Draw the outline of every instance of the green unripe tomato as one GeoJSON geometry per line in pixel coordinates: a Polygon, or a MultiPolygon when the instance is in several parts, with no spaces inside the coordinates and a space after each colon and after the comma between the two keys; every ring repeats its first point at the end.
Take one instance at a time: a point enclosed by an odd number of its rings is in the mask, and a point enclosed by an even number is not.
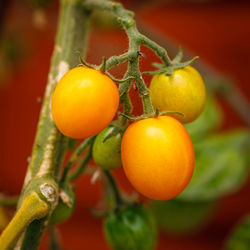
{"type": "Polygon", "coordinates": [[[104,170],[107,170],[114,169],[121,166],[121,152],[120,154],[121,146],[121,141],[122,137],[120,133],[116,134],[116,135],[111,137],[106,140],[105,139],[112,131],[115,128],[111,127],[107,127],[100,133],[99,133],[94,142],[92,152],[93,158],[96,164],[104,170]]]}
{"type": "Polygon", "coordinates": [[[49,223],[52,224],[56,224],[61,223],[67,220],[72,214],[74,210],[76,201],[75,195],[71,186],[67,184],[65,184],[60,190],[60,196],[58,202],[58,203],[51,216],[50,219],[49,223]]]}
{"type": "Polygon", "coordinates": [[[156,244],[157,234],[156,226],[154,218],[150,212],[146,208],[141,205],[136,205],[127,207],[115,213],[110,213],[106,218],[104,224],[105,235],[108,243],[113,250],[153,250],[156,244]]]}

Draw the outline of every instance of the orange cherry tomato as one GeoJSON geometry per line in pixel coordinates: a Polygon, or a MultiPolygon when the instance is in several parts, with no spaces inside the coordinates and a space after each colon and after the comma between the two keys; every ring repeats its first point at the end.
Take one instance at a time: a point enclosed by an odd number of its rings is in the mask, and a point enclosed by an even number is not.
{"type": "Polygon", "coordinates": [[[191,179],[194,167],[195,159],[193,146],[190,138],[186,130],[181,123],[174,118],[167,116],[160,116],[160,117],[141,120],[130,125],[125,132],[122,139],[121,150],[121,157],[124,170],[127,177],[136,190],[147,197],[158,200],[167,200],[173,198],[183,191],[191,179]]]}
{"type": "Polygon", "coordinates": [[[112,120],[118,108],[119,102],[119,92],[114,82],[106,75],[97,70],[86,67],[75,67],[64,75],[59,82],[53,94],[51,108],[53,118],[56,125],[61,132],[65,135],[72,138],[86,138],[95,135],[104,129],[112,120]]]}

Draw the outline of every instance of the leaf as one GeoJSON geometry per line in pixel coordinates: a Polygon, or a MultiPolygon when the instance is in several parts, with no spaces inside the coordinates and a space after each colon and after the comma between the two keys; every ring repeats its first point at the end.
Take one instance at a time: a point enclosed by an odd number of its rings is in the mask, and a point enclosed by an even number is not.
{"type": "Polygon", "coordinates": [[[233,232],[230,237],[226,245],[225,249],[228,250],[249,250],[250,248],[250,214],[249,214],[242,220],[238,226],[233,232]]]}
{"type": "Polygon", "coordinates": [[[201,115],[193,122],[185,125],[185,127],[187,130],[191,138],[193,143],[197,142],[199,141],[210,133],[221,125],[222,121],[222,110],[221,110],[219,105],[216,101],[214,97],[210,95],[211,96],[207,96],[207,99],[205,107],[201,115]]]}
{"type": "Polygon", "coordinates": [[[151,208],[161,229],[166,232],[169,232],[175,234],[186,234],[192,233],[199,230],[207,224],[216,208],[216,204],[213,202],[187,202],[173,199],[166,201],[152,201],[151,208]]]}
{"type": "Polygon", "coordinates": [[[196,158],[194,174],[188,186],[178,197],[178,199],[189,201],[208,201],[218,199],[226,195],[236,191],[243,185],[247,177],[248,168],[247,167],[249,143],[250,141],[248,131],[235,131],[208,137],[201,142],[194,145],[196,158]]]}

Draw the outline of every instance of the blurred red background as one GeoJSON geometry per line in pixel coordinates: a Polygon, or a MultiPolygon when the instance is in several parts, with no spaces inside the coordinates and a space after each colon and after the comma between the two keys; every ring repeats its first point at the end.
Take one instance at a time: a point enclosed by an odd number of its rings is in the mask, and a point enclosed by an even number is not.
{"type": "MultiPolygon", "coordinates": [[[[52,52],[57,21],[58,5],[54,4],[49,5],[46,11],[46,26],[42,29],[37,29],[33,22],[33,10],[27,3],[13,3],[8,10],[5,24],[8,29],[14,31],[18,38],[24,44],[25,52],[20,64],[5,77],[5,81],[0,90],[0,136],[1,140],[0,149],[1,168],[0,183],[0,191],[9,194],[19,194],[21,189],[27,166],[27,159],[31,151],[40,109],[37,99],[43,96],[52,52]]],[[[167,38],[188,49],[218,71],[232,78],[246,98],[249,98],[250,42],[250,34],[247,29],[250,25],[250,3],[233,1],[200,3],[166,3],[156,4],[150,8],[144,8],[143,1],[126,1],[125,3],[128,7],[135,8],[138,20],[167,38]]],[[[209,226],[196,235],[179,237],[161,234],[157,249],[190,250],[222,249],[226,237],[241,216],[250,211],[249,196],[250,184],[249,181],[241,191],[220,201],[218,209],[212,221],[209,226]]],[[[67,222],[59,226],[65,249],[75,250],[86,249],[91,250],[108,249],[102,233],[102,220],[92,217],[89,213],[87,207],[96,204],[101,195],[101,187],[99,183],[92,185],[88,176],[83,176],[77,182],[77,206],[73,217],[67,222]]],[[[111,30],[98,30],[91,30],[89,45],[88,60],[93,63],[100,63],[102,55],[110,55],[122,52],[127,49],[127,40],[122,32],[111,30]]],[[[223,129],[245,126],[244,122],[225,101],[220,99],[225,115],[223,129]]],[[[150,51],[143,49],[147,57],[141,60],[141,69],[150,69],[150,62],[156,59],[150,51]]],[[[121,186],[131,191],[131,188],[123,175],[122,169],[115,172],[121,186]]],[[[46,236],[41,249],[47,249],[46,236]]],[[[139,114],[140,107],[134,111],[139,114]]],[[[132,97],[138,94],[132,91],[132,97]]],[[[137,104],[138,99],[134,98],[137,104]]]]}

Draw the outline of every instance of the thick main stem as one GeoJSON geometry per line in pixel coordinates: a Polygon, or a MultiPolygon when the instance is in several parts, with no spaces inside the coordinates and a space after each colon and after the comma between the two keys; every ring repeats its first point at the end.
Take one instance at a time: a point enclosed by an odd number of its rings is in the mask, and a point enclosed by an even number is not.
{"type": "MultiPolygon", "coordinates": [[[[51,181],[58,182],[58,177],[61,165],[65,154],[67,138],[60,133],[55,126],[51,116],[50,103],[52,94],[59,79],[71,68],[78,64],[78,57],[76,52],[80,50],[83,55],[86,47],[86,42],[88,31],[89,17],[89,13],[79,1],[75,0],[61,0],[59,23],[56,39],[48,80],[41,112],[36,136],[34,144],[30,163],[27,171],[21,198],[19,202],[19,209],[23,205],[24,197],[34,190],[41,190],[41,187],[51,181]]],[[[38,248],[41,236],[46,225],[49,215],[42,219],[33,221],[28,227],[22,241],[19,241],[18,249],[25,249],[34,250],[38,248]]],[[[51,213],[55,206],[58,198],[54,197],[50,203],[49,209],[47,216],[51,213]]],[[[40,197],[42,193],[36,191],[40,197]]],[[[46,197],[42,197],[46,202],[46,197]]],[[[56,197],[57,192],[53,193],[56,197]]]]}
{"type": "Polygon", "coordinates": [[[22,205],[6,228],[3,232],[0,238],[0,246],[1,250],[8,250],[13,242],[17,237],[25,228],[31,221],[35,219],[39,219],[47,215],[48,209],[48,205],[42,200],[39,197],[35,192],[33,192],[26,196],[22,203],[22,205]]]}

